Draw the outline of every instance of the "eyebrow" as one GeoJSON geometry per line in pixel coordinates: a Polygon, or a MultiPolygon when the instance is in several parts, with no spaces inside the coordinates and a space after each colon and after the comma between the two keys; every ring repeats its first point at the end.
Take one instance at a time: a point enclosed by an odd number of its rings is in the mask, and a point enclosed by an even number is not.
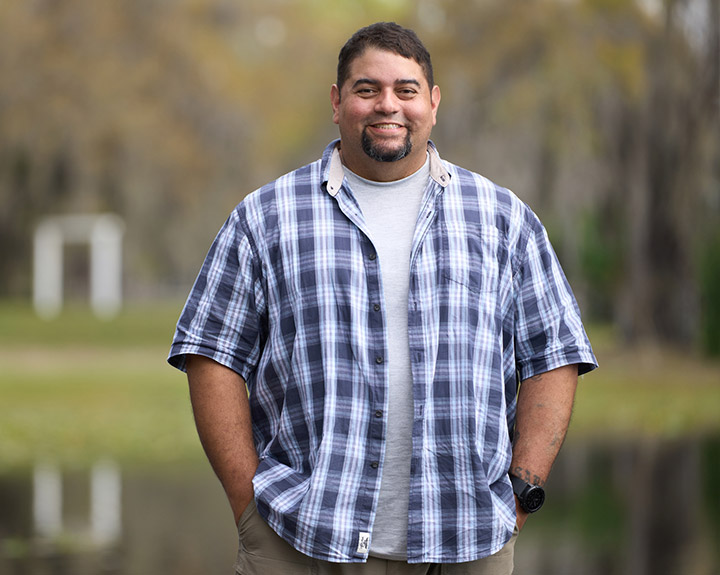
{"type": "MultiPolygon", "coordinates": [[[[405,85],[409,84],[414,85],[420,88],[421,86],[420,82],[413,78],[408,79],[399,79],[395,80],[394,85],[396,86],[401,85],[405,85]]],[[[369,78],[360,78],[353,84],[353,88],[363,84],[378,85],[381,83],[376,80],[369,78]]]]}

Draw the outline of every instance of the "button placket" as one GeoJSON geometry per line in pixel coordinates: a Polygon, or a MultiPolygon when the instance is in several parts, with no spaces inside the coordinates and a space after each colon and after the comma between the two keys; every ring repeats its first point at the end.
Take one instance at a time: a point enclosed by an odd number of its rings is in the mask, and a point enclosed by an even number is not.
{"type": "Polygon", "coordinates": [[[377,483],[382,466],[381,462],[385,438],[385,405],[387,391],[386,344],[386,337],[383,313],[383,298],[379,256],[366,235],[363,253],[366,274],[367,306],[369,335],[367,356],[372,374],[369,380],[370,387],[369,392],[370,402],[368,415],[369,421],[367,449],[365,453],[368,487],[377,488],[377,483]]]}

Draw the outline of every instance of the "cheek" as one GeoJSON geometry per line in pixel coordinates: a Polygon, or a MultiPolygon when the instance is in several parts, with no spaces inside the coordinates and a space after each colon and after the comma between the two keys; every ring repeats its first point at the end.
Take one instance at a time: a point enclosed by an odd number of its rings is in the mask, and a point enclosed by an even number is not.
{"type": "Polygon", "coordinates": [[[422,126],[430,125],[434,122],[434,118],[432,112],[425,107],[419,107],[415,108],[410,108],[405,110],[406,117],[418,125],[424,125],[422,126]]]}
{"type": "Polygon", "coordinates": [[[357,110],[347,109],[339,116],[339,123],[343,125],[349,129],[359,129],[364,123],[363,119],[365,116],[357,110]]]}

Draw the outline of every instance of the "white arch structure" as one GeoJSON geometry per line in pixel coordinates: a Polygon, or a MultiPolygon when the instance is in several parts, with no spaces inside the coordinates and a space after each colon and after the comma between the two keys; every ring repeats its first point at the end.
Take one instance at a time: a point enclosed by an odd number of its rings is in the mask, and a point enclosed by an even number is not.
{"type": "Polygon", "coordinates": [[[90,247],[90,302],[94,313],[100,318],[111,318],[119,312],[122,301],[122,241],[125,227],[121,218],[112,214],[72,215],[46,217],[36,228],[34,239],[34,279],[33,292],[35,312],[42,317],[49,319],[58,315],[62,307],[63,297],[63,248],[66,243],[88,243],[90,247]]]}

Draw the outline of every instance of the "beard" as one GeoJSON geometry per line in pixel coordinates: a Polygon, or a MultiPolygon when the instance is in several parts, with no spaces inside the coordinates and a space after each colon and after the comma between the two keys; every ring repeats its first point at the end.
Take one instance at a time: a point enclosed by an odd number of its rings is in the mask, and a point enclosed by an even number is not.
{"type": "Polygon", "coordinates": [[[398,161],[406,157],[412,151],[412,145],[409,132],[407,134],[404,143],[396,149],[383,149],[372,140],[365,129],[362,134],[362,146],[363,150],[371,159],[382,162],[393,162],[398,161]]]}

